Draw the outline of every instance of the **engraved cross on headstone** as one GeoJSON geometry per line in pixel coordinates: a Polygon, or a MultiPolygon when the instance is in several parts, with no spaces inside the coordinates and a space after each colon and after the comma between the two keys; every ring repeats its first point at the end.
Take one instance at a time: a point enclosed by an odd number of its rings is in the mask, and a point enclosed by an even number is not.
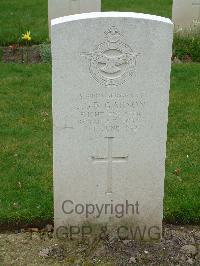
{"type": "Polygon", "coordinates": [[[192,6],[196,6],[199,10],[198,20],[200,20],[200,0],[193,0],[192,5],[192,6]]]}
{"type": "Polygon", "coordinates": [[[108,194],[112,193],[112,182],[113,174],[112,176],[113,163],[123,163],[128,161],[128,156],[116,157],[115,157],[112,155],[113,151],[113,137],[106,137],[106,138],[108,141],[108,153],[107,157],[98,157],[92,156],[91,159],[92,159],[94,163],[107,163],[107,189],[106,194],[108,194]]]}

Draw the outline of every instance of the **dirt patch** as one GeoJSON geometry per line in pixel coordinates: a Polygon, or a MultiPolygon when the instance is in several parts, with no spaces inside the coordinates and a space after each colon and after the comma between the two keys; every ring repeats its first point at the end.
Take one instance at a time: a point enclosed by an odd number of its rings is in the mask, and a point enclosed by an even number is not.
{"type": "MultiPolygon", "coordinates": [[[[0,55],[1,59],[0,60],[4,63],[19,63],[23,64],[24,63],[35,64],[43,62],[48,63],[46,62],[51,62],[51,58],[50,46],[47,44],[39,45],[35,45],[28,47],[21,46],[14,44],[7,47],[0,47],[0,55]]],[[[187,55],[187,54],[183,56],[182,60],[181,60],[175,55],[172,56],[172,63],[179,63],[177,64],[186,63],[190,63],[193,61],[192,60],[191,56],[187,55]]]]}
{"type": "Polygon", "coordinates": [[[38,45],[27,47],[15,45],[10,45],[12,46],[5,47],[1,47],[2,53],[2,62],[5,63],[22,63],[20,64],[26,63],[33,64],[42,62],[41,61],[40,50],[38,45]]]}
{"type": "Polygon", "coordinates": [[[29,229],[31,227],[41,229],[45,227],[45,225],[53,223],[53,219],[45,220],[39,219],[41,220],[37,219],[36,220],[32,220],[31,223],[26,221],[27,220],[13,221],[9,221],[11,220],[4,222],[5,221],[1,222],[0,220],[0,232],[5,232],[7,231],[12,232],[16,232],[14,231],[20,232],[20,228],[27,229],[29,229]]]}
{"type": "Polygon", "coordinates": [[[0,234],[0,265],[97,265],[171,265],[200,265],[200,255],[199,251],[200,243],[200,227],[185,227],[165,225],[163,231],[163,240],[159,243],[140,243],[130,240],[122,240],[108,236],[105,238],[94,239],[88,238],[77,240],[72,240],[66,239],[60,240],[53,237],[52,226],[46,228],[49,230],[38,231],[37,229],[27,232],[23,231],[19,233],[6,233],[0,234]]]}
{"type": "Polygon", "coordinates": [[[182,59],[180,59],[175,55],[172,56],[172,63],[180,64],[183,63],[192,63],[192,59],[191,56],[190,56],[186,54],[187,55],[184,55],[182,59]]]}

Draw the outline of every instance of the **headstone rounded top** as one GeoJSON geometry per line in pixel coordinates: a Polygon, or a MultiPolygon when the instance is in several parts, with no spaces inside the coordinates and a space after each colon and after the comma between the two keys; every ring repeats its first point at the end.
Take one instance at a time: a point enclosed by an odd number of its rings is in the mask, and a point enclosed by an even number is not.
{"type": "MultiPolygon", "coordinates": [[[[171,63],[173,30],[173,24],[169,19],[150,15],[118,12],[107,12],[105,13],[88,13],[63,17],[53,20],[52,25],[52,84],[54,143],[54,183],[55,229],[65,226],[67,231],[70,225],[99,224],[108,224],[114,232],[118,231],[117,226],[128,226],[127,231],[132,233],[132,228],[141,230],[143,240],[153,240],[149,229],[156,229],[156,237],[161,238],[162,226],[166,146],[171,63]],[[107,210],[107,206],[112,204],[123,209],[122,216],[114,206],[107,210]],[[86,215],[85,211],[88,206],[96,206],[94,210],[86,215]],[[102,209],[102,205],[104,209],[100,215],[96,210],[102,209]],[[133,209],[138,207],[138,212],[133,209]]],[[[95,225],[95,235],[98,229],[95,225]]]]}
{"type": "Polygon", "coordinates": [[[172,21],[168,18],[163,17],[154,15],[140,13],[128,12],[93,12],[89,13],[86,13],[78,14],[67,16],[57,18],[52,20],[51,22],[51,26],[52,26],[63,23],[68,22],[79,20],[89,19],[96,18],[132,18],[139,19],[150,20],[154,21],[161,22],[173,25],[172,21]]]}

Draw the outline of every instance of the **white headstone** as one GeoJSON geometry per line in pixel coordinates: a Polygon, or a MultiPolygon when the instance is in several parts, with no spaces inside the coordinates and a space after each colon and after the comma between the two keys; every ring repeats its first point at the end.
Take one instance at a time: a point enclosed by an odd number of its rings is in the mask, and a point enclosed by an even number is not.
{"type": "Polygon", "coordinates": [[[200,0],[173,0],[173,10],[172,19],[174,23],[176,28],[187,29],[191,28],[191,27],[199,25],[200,27],[200,0]]]}
{"type": "Polygon", "coordinates": [[[55,213],[55,228],[79,224],[84,222],[97,223],[109,222],[110,226],[115,224],[138,226],[145,231],[145,238],[149,239],[153,231],[161,234],[162,227],[166,145],[172,44],[173,25],[169,19],[148,15],[132,13],[109,12],[107,13],[93,13],[70,16],[53,20],[52,25],[53,86],[54,160],[54,191],[55,213]]]}
{"type": "Polygon", "coordinates": [[[50,32],[51,20],[57,18],[69,15],[77,14],[81,13],[96,12],[100,12],[101,10],[101,0],[48,0],[48,10],[49,30],[49,34],[50,36],[50,32]]]}

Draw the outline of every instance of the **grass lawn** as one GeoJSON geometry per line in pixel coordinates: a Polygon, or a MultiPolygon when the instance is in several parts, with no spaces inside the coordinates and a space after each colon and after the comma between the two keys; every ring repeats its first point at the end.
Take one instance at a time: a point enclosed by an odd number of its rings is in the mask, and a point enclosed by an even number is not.
{"type": "Polygon", "coordinates": [[[47,6],[47,0],[0,0],[0,45],[6,45],[8,44],[17,43],[22,33],[30,29],[33,37],[33,41],[36,43],[45,42],[48,38],[48,26],[47,19],[48,15],[47,6]]]}
{"type": "MultiPolygon", "coordinates": [[[[0,148],[0,178],[1,182],[0,191],[0,225],[7,224],[13,225],[18,223],[31,224],[29,223],[45,222],[53,219],[52,167],[52,133],[51,129],[52,125],[51,114],[51,69],[50,65],[28,65],[0,64],[0,137],[1,141],[0,148]]],[[[190,223],[200,223],[200,203],[199,199],[200,189],[200,163],[199,165],[200,151],[199,147],[200,139],[200,80],[199,76],[200,68],[200,64],[182,64],[173,66],[171,88],[167,151],[166,172],[165,201],[165,209],[164,214],[165,220],[169,222],[190,223]],[[174,172],[176,170],[178,177],[174,172]]]]}
{"type": "Polygon", "coordinates": [[[53,216],[52,205],[52,143],[51,120],[51,67],[48,65],[34,65],[28,66],[8,64],[4,65],[0,64],[0,127],[0,178],[1,182],[0,191],[0,223],[11,222],[21,220],[28,223],[39,220],[48,220],[53,216]]]}
{"type": "Polygon", "coordinates": [[[167,17],[171,17],[172,9],[172,4],[173,0],[102,0],[102,10],[105,11],[110,11],[114,10],[114,11],[135,12],[146,13],[156,15],[167,17]]]}
{"type": "Polygon", "coordinates": [[[169,109],[168,139],[167,148],[166,173],[165,200],[165,206],[164,217],[171,222],[188,223],[200,223],[200,64],[181,64],[173,66],[171,80],[170,104],[169,109]],[[177,175],[173,173],[176,171],[177,175]]]}
{"type": "MultiPolygon", "coordinates": [[[[47,0],[0,0],[0,45],[5,45],[15,43],[17,43],[21,34],[27,30],[31,31],[34,43],[39,43],[48,41],[48,26],[47,19],[48,15],[47,6],[47,0]]],[[[169,17],[171,16],[171,10],[172,0],[102,0],[102,11],[130,11],[141,12],[159,15],[169,17]]]]}

